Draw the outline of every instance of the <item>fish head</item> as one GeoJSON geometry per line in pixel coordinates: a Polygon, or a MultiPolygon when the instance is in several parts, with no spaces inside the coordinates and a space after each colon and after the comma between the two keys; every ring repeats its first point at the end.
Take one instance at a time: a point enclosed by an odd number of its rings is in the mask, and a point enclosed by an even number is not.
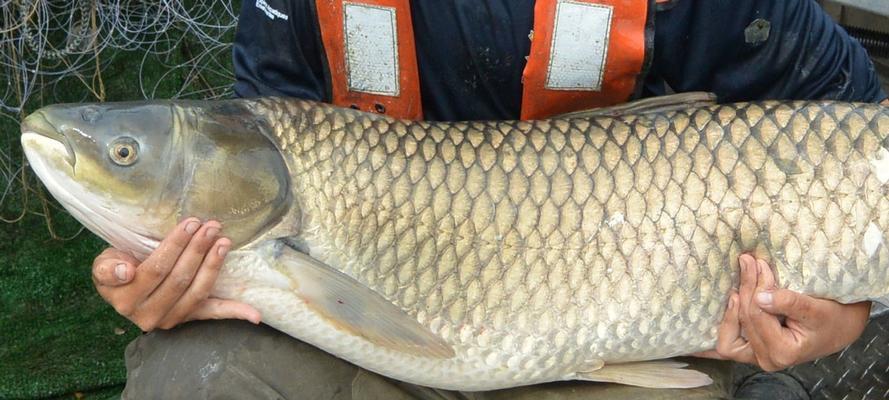
{"type": "Polygon", "coordinates": [[[156,197],[166,183],[157,174],[170,165],[173,126],[171,108],[158,104],[136,106],[82,105],[71,104],[49,106],[36,111],[23,120],[21,142],[30,165],[49,191],[71,214],[92,231],[116,247],[131,253],[144,256],[157,246],[159,237],[156,230],[166,225],[172,210],[156,197]]]}
{"type": "Polygon", "coordinates": [[[115,247],[144,260],[180,219],[192,216],[205,220],[214,219],[223,223],[223,234],[232,239],[235,248],[256,237],[286,213],[289,181],[283,160],[273,143],[242,115],[232,115],[231,111],[210,108],[199,102],[156,101],[135,103],[69,104],[48,106],[29,115],[21,124],[23,149],[32,168],[53,196],[81,223],[115,247]]]}

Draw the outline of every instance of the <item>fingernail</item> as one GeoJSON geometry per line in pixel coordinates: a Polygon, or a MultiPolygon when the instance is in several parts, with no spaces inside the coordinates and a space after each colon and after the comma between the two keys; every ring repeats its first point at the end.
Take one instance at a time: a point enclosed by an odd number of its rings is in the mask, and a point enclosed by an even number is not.
{"type": "Polygon", "coordinates": [[[229,249],[228,245],[222,245],[218,247],[217,252],[219,256],[225,256],[227,253],[229,249]]]}
{"type": "Polygon", "coordinates": [[[192,221],[187,224],[185,228],[185,231],[190,234],[194,234],[198,229],[200,227],[200,223],[197,221],[192,221]]]}
{"type": "Polygon", "coordinates": [[[207,237],[215,237],[219,232],[220,231],[219,228],[213,227],[207,229],[205,234],[206,234],[207,237]]]}
{"type": "Polygon", "coordinates": [[[772,293],[768,292],[760,292],[756,294],[756,299],[759,304],[764,306],[768,306],[772,304],[773,300],[773,298],[772,293]]]}
{"type": "Polygon", "coordinates": [[[734,306],[734,300],[731,296],[729,299],[727,308],[730,309],[732,309],[734,306]]]}
{"type": "Polygon", "coordinates": [[[114,271],[116,278],[120,281],[126,281],[127,277],[127,268],[126,264],[120,263],[122,264],[117,264],[114,271]]]}

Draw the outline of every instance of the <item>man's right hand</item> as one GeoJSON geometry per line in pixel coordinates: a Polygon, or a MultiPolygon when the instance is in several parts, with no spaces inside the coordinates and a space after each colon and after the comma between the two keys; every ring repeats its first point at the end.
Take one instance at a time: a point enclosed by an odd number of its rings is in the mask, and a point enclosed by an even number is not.
{"type": "Polygon", "coordinates": [[[157,249],[141,263],[130,255],[114,248],[108,248],[93,261],[93,280],[99,294],[121,314],[146,331],[157,329],[169,329],[185,321],[205,319],[243,319],[258,324],[262,317],[255,308],[243,303],[209,297],[225,256],[230,248],[231,240],[218,236],[222,225],[213,220],[202,224],[198,219],[188,218],[180,223],[159,245],[157,249]]]}

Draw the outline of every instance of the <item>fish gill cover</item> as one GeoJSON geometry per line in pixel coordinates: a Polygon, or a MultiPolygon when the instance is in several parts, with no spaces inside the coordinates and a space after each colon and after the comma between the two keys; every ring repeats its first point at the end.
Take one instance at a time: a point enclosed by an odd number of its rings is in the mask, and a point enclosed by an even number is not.
{"type": "Polygon", "coordinates": [[[123,349],[139,330],[106,305],[91,286],[90,262],[104,246],[102,241],[84,229],[51,198],[25,164],[19,142],[19,122],[30,112],[53,103],[179,98],[207,99],[231,97],[233,77],[230,54],[240,2],[231,0],[0,0],[0,398],[52,397],[77,392],[100,390],[92,398],[118,393],[124,380],[123,349]]]}

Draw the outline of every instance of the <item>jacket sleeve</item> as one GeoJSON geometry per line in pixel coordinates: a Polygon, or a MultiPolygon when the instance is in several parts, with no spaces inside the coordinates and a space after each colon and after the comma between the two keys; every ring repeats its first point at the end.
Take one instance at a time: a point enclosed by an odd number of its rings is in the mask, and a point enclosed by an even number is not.
{"type": "Polygon", "coordinates": [[[656,13],[655,53],[651,73],[678,92],[700,90],[715,92],[722,102],[762,99],[831,99],[849,101],[879,102],[885,98],[872,63],[862,46],[833,21],[814,0],[678,0],[675,7],[656,13]]]}
{"type": "Polygon", "coordinates": [[[236,82],[233,88],[237,97],[271,96],[285,96],[320,101],[329,101],[326,79],[326,69],[318,25],[312,0],[250,0],[243,1],[233,48],[233,65],[236,82]]]}

